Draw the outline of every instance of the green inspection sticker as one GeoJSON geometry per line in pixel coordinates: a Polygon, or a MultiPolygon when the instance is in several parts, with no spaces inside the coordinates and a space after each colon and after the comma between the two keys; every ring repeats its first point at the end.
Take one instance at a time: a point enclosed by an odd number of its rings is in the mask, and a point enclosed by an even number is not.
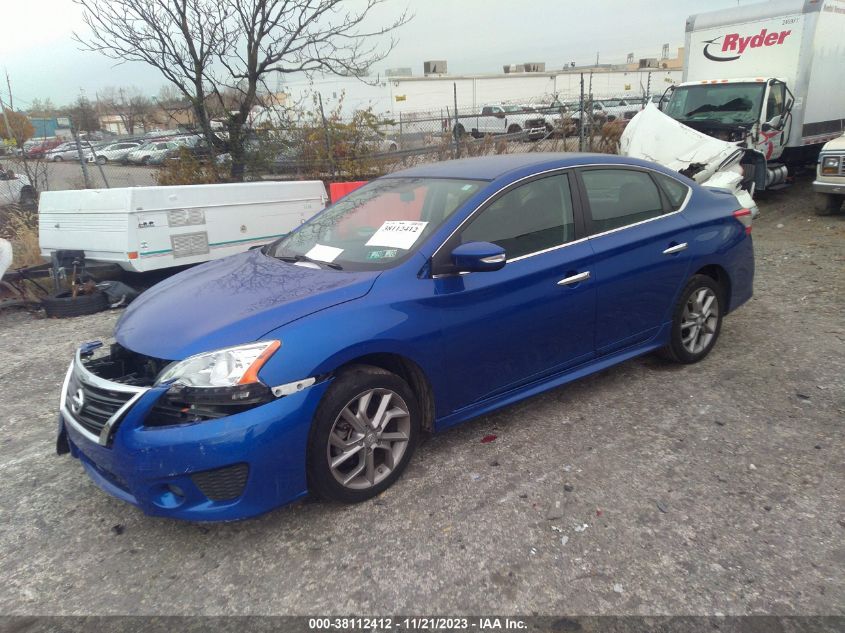
{"type": "Polygon", "coordinates": [[[382,250],[372,251],[367,255],[367,259],[377,259],[392,258],[396,257],[398,252],[397,249],[391,249],[387,250],[382,250]]]}

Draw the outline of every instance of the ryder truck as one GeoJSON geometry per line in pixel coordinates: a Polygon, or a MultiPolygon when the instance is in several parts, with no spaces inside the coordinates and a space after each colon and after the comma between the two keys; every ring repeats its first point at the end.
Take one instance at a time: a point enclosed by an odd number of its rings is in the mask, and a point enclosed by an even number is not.
{"type": "Polygon", "coordinates": [[[659,162],[666,150],[648,146],[647,136],[674,127],[694,147],[693,130],[699,133],[707,151],[689,152],[687,164],[674,167],[692,177],[700,169],[709,176],[726,168],[714,163],[727,160],[741,177],[741,188],[751,194],[757,189],[777,188],[793,169],[815,161],[822,144],[840,135],[845,127],[845,0],[775,0],[694,15],[687,19],[683,81],[664,96],[662,112],[675,121],[670,121],[654,108],[647,108],[633,120],[625,134],[638,134],[633,150],[648,153],[659,162]],[[716,152],[708,162],[706,154],[719,148],[712,140],[722,140],[724,151],[716,152]]]}

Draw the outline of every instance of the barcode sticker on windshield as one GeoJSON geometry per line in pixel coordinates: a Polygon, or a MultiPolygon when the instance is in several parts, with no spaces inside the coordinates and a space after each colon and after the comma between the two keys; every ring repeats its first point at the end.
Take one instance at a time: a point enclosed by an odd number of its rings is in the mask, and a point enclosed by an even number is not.
{"type": "Polygon", "coordinates": [[[372,236],[367,242],[365,246],[370,246],[394,248],[400,248],[406,250],[410,249],[417,240],[429,222],[419,221],[386,221],[382,225],[372,236]]]}

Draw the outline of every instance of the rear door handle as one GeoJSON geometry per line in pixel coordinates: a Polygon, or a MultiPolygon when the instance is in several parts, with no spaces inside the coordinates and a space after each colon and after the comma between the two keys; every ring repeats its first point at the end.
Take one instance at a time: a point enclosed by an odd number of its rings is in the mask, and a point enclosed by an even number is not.
{"type": "Polygon", "coordinates": [[[687,249],[689,245],[686,243],[682,243],[672,246],[664,250],[663,253],[665,255],[669,255],[677,253],[687,249]]]}
{"type": "Polygon", "coordinates": [[[589,279],[590,277],[590,271],[585,271],[585,272],[574,275],[563,279],[557,282],[557,285],[571,285],[576,284],[589,279]]]}

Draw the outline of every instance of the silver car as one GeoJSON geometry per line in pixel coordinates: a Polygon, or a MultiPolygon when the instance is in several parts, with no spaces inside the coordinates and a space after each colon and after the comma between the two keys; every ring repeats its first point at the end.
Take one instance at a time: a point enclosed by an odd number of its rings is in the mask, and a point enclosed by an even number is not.
{"type": "MultiPolygon", "coordinates": [[[[44,153],[44,161],[59,162],[66,160],[79,160],[79,153],[77,147],[76,142],[66,142],[44,153]]],[[[80,148],[84,157],[86,153],[90,153],[91,148],[91,144],[84,141],[80,141],[80,148]]]]}
{"type": "Polygon", "coordinates": [[[86,158],[89,163],[96,163],[103,165],[111,162],[116,163],[127,163],[129,153],[141,147],[143,143],[131,141],[113,143],[105,146],[90,153],[86,158]]]}
{"type": "Polygon", "coordinates": [[[135,164],[147,165],[152,164],[161,164],[167,155],[168,151],[178,148],[182,145],[172,141],[153,141],[129,152],[126,158],[128,162],[135,164]]]}

